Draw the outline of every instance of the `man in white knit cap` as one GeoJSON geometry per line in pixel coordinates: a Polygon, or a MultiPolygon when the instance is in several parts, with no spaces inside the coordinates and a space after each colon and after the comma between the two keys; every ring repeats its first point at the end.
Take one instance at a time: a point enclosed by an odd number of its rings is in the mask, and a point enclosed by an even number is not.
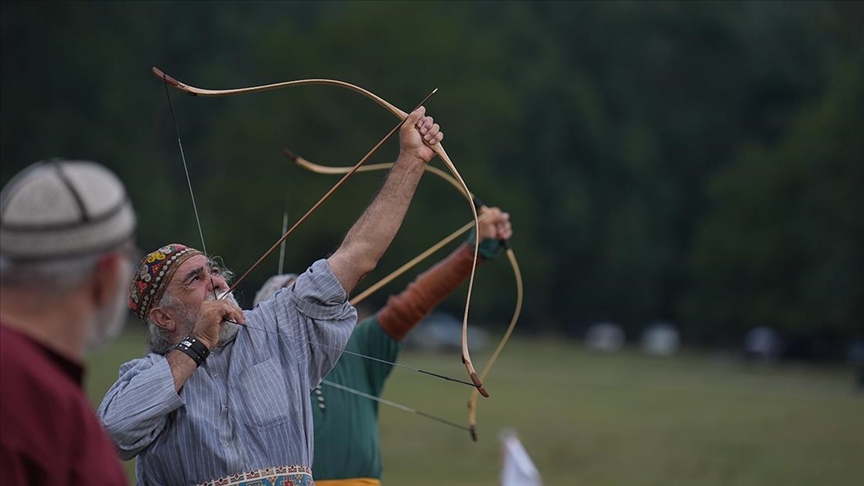
{"type": "Polygon", "coordinates": [[[15,176],[0,192],[0,431],[0,484],[126,485],[126,479],[113,447],[82,390],[84,352],[119,333],[125,320],[126,283],[133,273],[135,215],[122,182],[106,167],[87,161],[55,160],[33,164],[15,176]]]}

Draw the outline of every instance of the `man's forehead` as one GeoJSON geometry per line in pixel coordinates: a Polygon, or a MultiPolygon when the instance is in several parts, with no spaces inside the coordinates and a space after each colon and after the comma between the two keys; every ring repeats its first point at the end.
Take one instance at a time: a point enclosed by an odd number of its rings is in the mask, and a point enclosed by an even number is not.
{"type": "Polygon", "coordinates": [[[171,281],[169,285],[175,284],[180,285],[188,274],[190,272],[199,268],[206,268],[211,262],[205,255],[199,254],[191,257],[184,261],[177,269],[174,273],[171,281]]]}

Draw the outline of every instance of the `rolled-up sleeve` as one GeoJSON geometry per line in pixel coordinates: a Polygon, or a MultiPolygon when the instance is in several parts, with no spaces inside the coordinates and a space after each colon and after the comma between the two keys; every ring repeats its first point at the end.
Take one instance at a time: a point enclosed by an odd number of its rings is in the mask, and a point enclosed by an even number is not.
{"type": "Polygon", "coordinates": [[[279,337],[280,352],[284,365],[296,367],[298,373],[308,379],[312,387],[316,386],[335,365],[346,345],[357,320],[357,310],[348,302],[347,294],[325,260],[321,259],[314,263],[298,277],[291,287],[279,291],[270,299],[260,304],[255,310],[247,312],[247,316],[253,320],[252,326],[274,327],[279,337]],[[256,323],[257,319],[262,319],[262,323],[256,323]]]}
{"type": "Polygon", "coordinates": [[[353,311],[353,307],[347,302],[347,295],[326,261],[322,259],[317,261],[305,272],[298,277],[294,284],[293,291],[289,294],[300,313],[310,318],[318,320],[341,320],[348,312],[353,311]]]}
{"type": "Polygon", "coordinates": [[[128,362],[121,366],[119,379],[108,391],[101,403],[97,413],[105,428],[114,443],[122,460],[130,460],[154,441],[166,426],[169,414],[183,405],[183,399],[176,393],[172,374],[168,363],[164,356],[151,354],[145,357],[128,362]]]}

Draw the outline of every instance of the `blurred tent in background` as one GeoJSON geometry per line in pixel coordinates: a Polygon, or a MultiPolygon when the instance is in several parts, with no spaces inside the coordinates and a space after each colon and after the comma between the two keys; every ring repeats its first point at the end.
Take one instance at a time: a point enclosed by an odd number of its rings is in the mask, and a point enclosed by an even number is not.
{"type": "Polygon", "coordinates": [[[586,332],[584,341],[586,346],[593,350],[605,352],[619,352],[624,345],[626,340],[624,331],[621,326],[615,323],[606,322],[592,324],[586,332]]]}
{"type": "Polygon", "coordinates": [[[650,324],[643,332],[641,338],[641,343],[642,351],[647,354],[657,356],[669,356],[675,354],[678,350],[680,346],[680,336],[678,331],[671,323],[663,322],[658,322],[650,324]]]}

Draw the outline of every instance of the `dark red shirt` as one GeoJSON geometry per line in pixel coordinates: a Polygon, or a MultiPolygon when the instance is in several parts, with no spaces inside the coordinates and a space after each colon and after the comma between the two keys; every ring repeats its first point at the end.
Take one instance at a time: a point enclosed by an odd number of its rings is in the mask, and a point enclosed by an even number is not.
{"type": "Polygon", "coordinates": [[[83,367],[57,354],[22,334],[5,326],[0,323],[0,486],[55,485],[127,485],[125,475],[111,442],[105,433],[82,389],[83,367]]]}

